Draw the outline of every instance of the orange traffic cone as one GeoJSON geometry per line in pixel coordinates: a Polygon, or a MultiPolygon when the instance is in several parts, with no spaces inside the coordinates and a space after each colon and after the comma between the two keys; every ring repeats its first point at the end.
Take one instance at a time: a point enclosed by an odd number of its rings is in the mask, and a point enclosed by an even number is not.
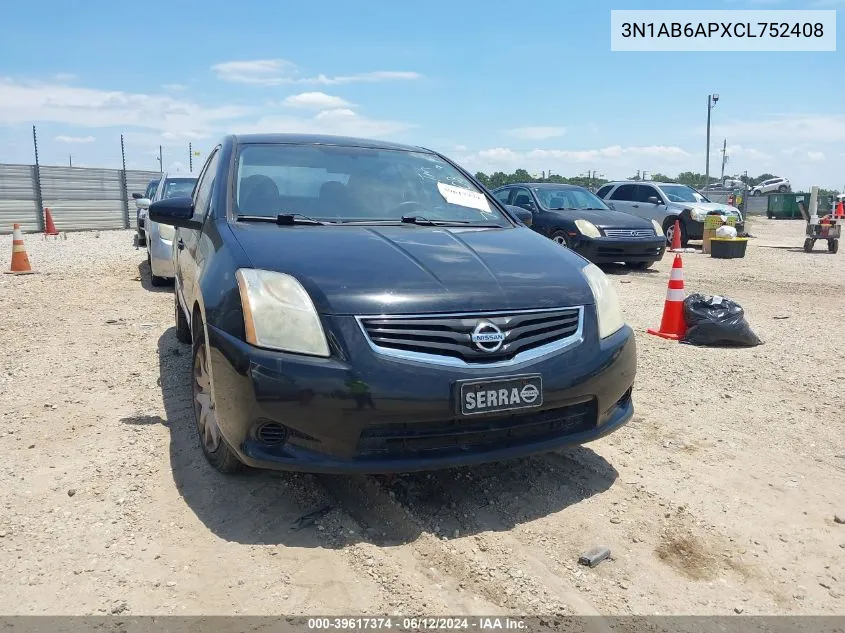
{"type": "Polygon", "coordinates": [[[33,273],[24,245],[20,224],[13,224],[13,241],[11,267],[6,273],[11,274],[29,274],[33,273]]]}
{"type": "Polygon", "coordinates": [[[676,254],[670,276],[661,324],[659,330],[648,329],[648,333],[670,340],[680,340],[686,332],[686,324],[683,309],[683,303],[685,298],[683,272],[682,259],[680,254],[676,254]]]}
{"type": "Polygon", "coordinates": [[[845,206],[841,199],[836,206],[835,212],[833,217],[837,219],[845,219],[845,206]]]}
{"type": "Polygon", "coordinates": [[[674,252],[680,251],[681,247],[681,239],[680,224],[679,220],[675,220],[671,248],[670,250],[674,252]]]}
{"type": "Polygon", "coordinates": [[[53,221],[51,213],[49,208],[45,208],[45,236],[58,236],[59,234],[53,221]]]}

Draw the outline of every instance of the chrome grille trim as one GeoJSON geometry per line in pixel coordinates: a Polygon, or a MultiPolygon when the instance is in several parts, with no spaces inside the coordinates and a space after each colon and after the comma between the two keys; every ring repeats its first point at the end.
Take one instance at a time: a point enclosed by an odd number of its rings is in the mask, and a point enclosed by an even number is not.
{"type": "Polygon", "coordinates": [[[613,238],[645,239],[657,237],[654,229],[603,229],[602,231],[606,237],[613,238]]]}
{"type": "MultiPolygon", "coordinates": [[[[580,344],[583,340],[584,306],[569,306],[565,307],[524,310],[492,311],[461,313],[402,314],[398,315],[382,314],[354,316],[365,339],[373,352],[384,356],[428,364],[470,368],[492,368],[509,367],[536,360],[558,352],[568,347],[580,344]],[[441,338],[443,342],[422,340],[423,346],[431,348],[432,352],[423,352],[380,345],[373,338],[368,330],[366,323],[376,321],[400,321],[407,325],[409,321],[423,321],[430,322],[439,320],[452,321],[461,319],[481,321],[486,320],[496,321],[509,317],[528,317],[535,315],[540,318],[551,313],[561,313],[572,311],[571,317],[567,316],[565,321],[570,324],[565,329],[568,333],[560,338],[520,352],[508,359],[485,361],[485,356],[473,353],[474,358],[470,361],[436,352],[438,344],[457,353],[462,343],[455,340],[460,338],[461,334],[452,330],[445,330],[429,338],[441,338]]],[[[523,335],[530,325],[520,327],[518,325],[512,328],[502,328],[507,337],[523,335]],[[514,336],[511,332],[520,332],[514,336]]],[[[528,337],[524,340],[543,338],[539,335],[528,337]]],[[[392,328],[381,328],[383,334],[392,328]]],[[[464,345],[465,349],[470,349],[468,345],[464,345]]],[[[492,359],[497,356],[491,353],[492,359]]]]}

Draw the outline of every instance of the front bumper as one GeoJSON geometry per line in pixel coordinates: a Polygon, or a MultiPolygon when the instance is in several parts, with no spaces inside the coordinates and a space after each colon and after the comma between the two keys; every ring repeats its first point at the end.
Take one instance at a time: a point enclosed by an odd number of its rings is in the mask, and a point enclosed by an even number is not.
{"type": "Polygon", "coordinates": [[[148,246],[150,254],[150,262],[152,274],[159,277],[170,278],[175,278],[175,270],[172,258],[173,250],[173,244],[172,240],[165,239],[156,231],[154,230],[147,233],[148,246]]]}
{"type": "Polygon", "coordinates": [[[598,238],[582,238],[573,245],[573,250],[592,262],[598,264],[605,264],[617,262],[648,262],[659,261],[663,256],[667,246],[665,237],[656,237],[652,239],[626,239],[602,237],[598,238]]]}
{"type": "Polygon", "coordinates": [[[636,370],[636,350],[633,332],[628,326],[601,342],[597,339],[594,306],[586,307],[583,341],[551,356],[504,368],[446,367],[387,357],[372,351],[353,317],[324,317],[330,329],[342,335],[345,359],[318,359],[258,349],[210,325],[208,331],[217,415],[225,440],[245,464],[259,468],[330,473],[381,473],[421,471],[510,459],[592,441],[626,424],[634,414],[631,393],[636,370]],[[454,382],[460,379],[507,376],[537,372],[543,376],[543,406],[518,413],[494,413],[462,418],[454,413],[454,382]],[[368,393],[350,391],[351,381],[367,385],[368,393]],[[273,442],[267,442],[267,429],[274,429],[273,442]]]}

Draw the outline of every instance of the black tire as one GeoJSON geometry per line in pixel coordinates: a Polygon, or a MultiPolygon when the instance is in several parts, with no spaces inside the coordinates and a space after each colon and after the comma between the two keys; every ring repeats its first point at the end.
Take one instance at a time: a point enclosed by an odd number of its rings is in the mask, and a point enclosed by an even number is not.
{"type": "Polygon", "coordinates": [[[652,267],[656,262],[656,260],[650,260],[652,261],[640,262],[625,262],[626,266],[627,266],[635,270],[646,270],[652,267]]]}
{"type": "Polygon", "coordinates": [[[832,239],[828,240],[828,251],[833,254],[836,254],[838,251],[839,239],[833,238],[835,239],[832,239]]]}
{"type": "Polygon", "coordinates": [[[151,285],[155,287],[162,287],[168,284],[169,282],[168,278],[158,276],[153,274],[152,270],[151,257],[149,251],[147,253],[147,259],[148,265],[150,269],[150,277],[151,285]]]}
{"type": "Polygon", "coordinates": [[[681,248],[687,248],[689,240],[684,220],[679,216],[668,216],[663,223],[663,230],[667,240],[667,244],[671,249],[671,247],[675,221],[678,220],[680,225],[681,244],[681,248]]]}
{"type": "Polygon", "coordinates": [[[179,302],[177,293],[174,291],[175,316],[176,336],[177,340],[181,343],[192,343],[192,338],[190,325],[182,308],[179,302]]]}
{"type": "Polygon", "coordinates": [[[783,193],[787,192],[788,191],[788,187],[784,185],[782,185],[778,187],[778,192],[783,193]]]}
{"type": "Polygon", "coordinates": [[[569,239],[565,232],[565,231],[560,230],[552,232],[551,239],[558,244],[567,248],[571,248],[571,244],[569,239]]]}
{"type": "Polygon", "coordinates": [[[200,446],[208,462],[221,473],[230,474],[238,472],[244,466],[222,436],[216,421],[216,414],[211,387],[211,378],[207,368],[207,345],[202,324],[197,316],[194,320],[194,331],[192,351],[191,378],[192,407],[200,446]],[[204,378],[201,371],[199,366],[204,366],[204,378]],[[214,427],[206,428],[210,422],[214,427]]]}
{"type": "Polygon", "coordinates": [[[811,238],[806,238],[804,242],[804,247],[803,245],[804,252],[808,253],[812,251],[814,244],[815,240],[811,238]]]}
{"type": "Polygon", "coordinates": [[[138,231],[136,239],[137,245],[142,246],[146,245],[146,241],[145,234],[142,232],[138,231]]]}
{"type": "Polygon", "coordinates": [[[762,192],[759,190],[754,190],[751,195],[756,197],[762,195],[762,192]]]}

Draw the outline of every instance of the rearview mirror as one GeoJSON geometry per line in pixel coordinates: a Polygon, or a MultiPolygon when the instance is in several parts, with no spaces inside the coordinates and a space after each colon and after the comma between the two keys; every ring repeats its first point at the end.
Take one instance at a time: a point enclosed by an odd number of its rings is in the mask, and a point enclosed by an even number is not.
{"type": "Polygon", "coordinates": [[[150,221],[172,226],[183,228],[196,229],[201,228],[202,222],[193,218],[194,212],[193,201],[191,197],[180,197],[160,200],[149,206],[149,217],[150,221]]]}
{"type": "Polygon", "coordinates": [[[143,194],[139,193],[135,192],[137,193],[132,193],[131,195],[133,199],[137,200],[144,197],[143,194]]]}
{"type": "Polygon", "coordinates": [[[148,209],[151,203],[150,199],[141,197],[142,198],[136,198],[135,201],[136,207],[140,209],[148,209]]]}
{"type": "Polygon", "coordinates": [[[656,196],[651,196],[649,197],[648,198],[648,202],[657,205],[662,204],[662,201],[656,196]]]}
{"type": "Polygon", "coordinates": [[[506,208],[524,224],[528,227],[531,227],[533,224],[533,215],[531,211],[527,209],[510,205],[506,205],[506,208]]]}

